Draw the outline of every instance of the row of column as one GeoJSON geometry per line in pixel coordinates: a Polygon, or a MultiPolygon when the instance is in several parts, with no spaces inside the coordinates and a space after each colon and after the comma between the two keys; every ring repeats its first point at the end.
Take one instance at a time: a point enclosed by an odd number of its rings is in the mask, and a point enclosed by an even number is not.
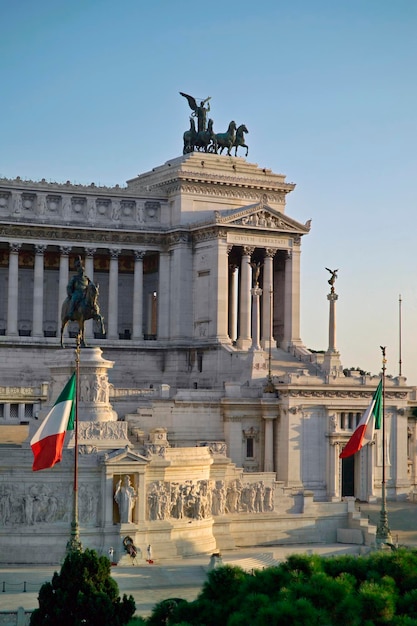
{"type": "MultiPolygon", "coordinates": [[[[253,278],[252,255],[256,248],[244,245],[240,266],[240,288],[239,290],[238,265],[230,265],[229,306],[229,331],[230,339],[235,342],[239,349],[266,349],[275,345],[273,334],[273,310],[274,282],[273,261],[277,249],[265,248],[263,263],[263,284],[261,290],[258,285],[252,285],[253,278]],[[262,297],[262,318],[259,320],[260,302],[262,297]]],[[[288,251],[285,266],[284,315],[284,348],[300,341],[299,325],[300,305],[300,285],[299,250],[288,251]]],[[[232,246],[228,250],[229,254],[232,246]]]]}
{"type": "MultiPolygon", "coordinates": [[[[47,245],[35,245],[33,298],[32,337],[43,337],[44,269],[44,255],[47,245]]],[[[18,277],[19,267],[18,260],[21,244],[10,243],[8,286],[7,321],[7,336],[18,336],[18,277]]],[[[143,259],[145,255],[145,251],[134,251],[134,260],[133,312],[132,339],[143,339],[143,259]]],[[[108,316],[107,338],[112,339],[118,339],[118,258],[121,250],[110,249],[108,316]]],[[[67,296],[66,290],[69,280],[69,255],[72,248],[61,246],[60,251],[58,301],[57,320],[61,320],[61,306],[67,296]]],[[[94,281],[94,256],[96,249],[86,247],[85,272],[90,279],[94,281]]],[[[92,337],[93,331],[92,319],[86,325],[86,335],[92,337]]]]}

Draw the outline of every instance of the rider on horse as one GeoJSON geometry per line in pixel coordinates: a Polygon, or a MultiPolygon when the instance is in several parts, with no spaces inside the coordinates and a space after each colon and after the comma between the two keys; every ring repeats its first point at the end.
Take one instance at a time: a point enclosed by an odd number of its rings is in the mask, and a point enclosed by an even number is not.
{"type": "Polygon", "coordinates": [[[68,313],[69,319],[72,319],[75,312],[84,297],[86,288],[91,282],[89,278],[85,275],[85,271],[80,256],[76,256],[75,265],[77,272],[70,280],[67,286],[67,294],[70,301],[70,307],[68,313]]]}

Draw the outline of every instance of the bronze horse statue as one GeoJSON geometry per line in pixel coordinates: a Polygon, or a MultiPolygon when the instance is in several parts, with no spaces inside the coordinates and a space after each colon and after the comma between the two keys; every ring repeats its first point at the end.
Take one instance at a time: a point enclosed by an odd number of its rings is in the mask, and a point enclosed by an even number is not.
{"type": "Polygon", "coordinates": [[[190,116],[190,129],[184,132],[183,137],[183,141],[184,145],[183,150],[183,154],[187,154],[194,151],[195,143],[197,137],[197,133],[194,119],[190,116]]]}
{"type": "Polygon", "coordinates": [[[90,281],[84,292],[84,296],[78,304],[72,316],[69,315],[71,301],[69,297],[64,300],[61,312],[61,347],[65,347],[63,341],[63,334],[66,326],[69,321],[77,321],[79,329],[80,345],[86,347],[84,332],[84,322],[90,319],[99,321],[101,333],[105,333],[104,324],[104,320],[99,311],[98,300],[99,287],[90,281]]]}
{"type": "Polygon", "coordinates": [[[216,154],[219,147],[220,149],[220,154],[222,154],[223,149],[227,147],[227,155],[231,156],[230,150],[234,144],[236,136],[236,125],[235,121],[231,121],[229,125],[228,129],[226,133],[220,133],[215,135],[216,149],[216,154]]]}
{"type": "Polygon", "coordinates": [[[194,142],[195,148],[204,150],[204,152],[213,151],[217,151],[215,135],[213,131],[213,119],[209,118],[207,130],[198,132],[194,142]],[[210,145],[213,141],[213,147],[210,145]]]}
{"type": "Polygon", "coordinates": [[[248,147],[245,143],[245,139],[244,134],[249,132],[245,124],[241,124],[237,129],[236,132],[236,136],[233,145],[235,148],[235,156],[237,156],[237,151],[238,147],[241,147],[246,148],[246,158],[248,155],[248,147]]]}

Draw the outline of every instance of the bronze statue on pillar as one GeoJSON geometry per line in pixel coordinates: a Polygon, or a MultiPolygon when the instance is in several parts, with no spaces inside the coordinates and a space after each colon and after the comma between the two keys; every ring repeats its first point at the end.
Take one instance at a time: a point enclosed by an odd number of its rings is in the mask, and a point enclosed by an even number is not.
{"type": "Polygon", "coordinates": [[[332,270],[328,268],[325,268],[327,271],[331,273],[331,276],[329,280],[328,279],[328,283],[331,287],[331,293],[335,293],[335,291],[334,284],[337,278],[337,272],[339,271],[338,269],[332,270]]]}
{"type": "Polygon", "coordinates": [[[67,297],[63,302],[61,314],[61,346],[64,347],[63,338],[63,334],[66,326],[69,321],[77,321],[79,330],[80,345],[85,348],[84,325],[85,321],[91,319],[99,321],[101,331],[104,335],[104,320],[99,311],[98,298],[99,288],[85,275],[85,271],[80,256],[76,256],[75,267],[77,273],[72,276],[67,286],[67,297]]]}

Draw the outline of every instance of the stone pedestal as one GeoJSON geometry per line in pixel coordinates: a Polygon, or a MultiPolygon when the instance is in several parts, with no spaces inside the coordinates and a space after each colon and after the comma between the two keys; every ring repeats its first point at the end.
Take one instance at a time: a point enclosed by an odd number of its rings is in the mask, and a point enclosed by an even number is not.
{"type": "MultiPolygon", "coordinates": [[[[114,363],[103,358],[102,351],[99,347],[81,348],[80,355],[78,389],[78,418],[80,422],[85,421],[117,421],[117,416],[109,401],[108,370],[113,367],[114,363]]],[[[52,361],[50,367],[52,378],[48,406],[44,406],[44,413],[50,410],[75,368],[75,350],[66,349],[57,351],[55,357],[52,361]]]]}

